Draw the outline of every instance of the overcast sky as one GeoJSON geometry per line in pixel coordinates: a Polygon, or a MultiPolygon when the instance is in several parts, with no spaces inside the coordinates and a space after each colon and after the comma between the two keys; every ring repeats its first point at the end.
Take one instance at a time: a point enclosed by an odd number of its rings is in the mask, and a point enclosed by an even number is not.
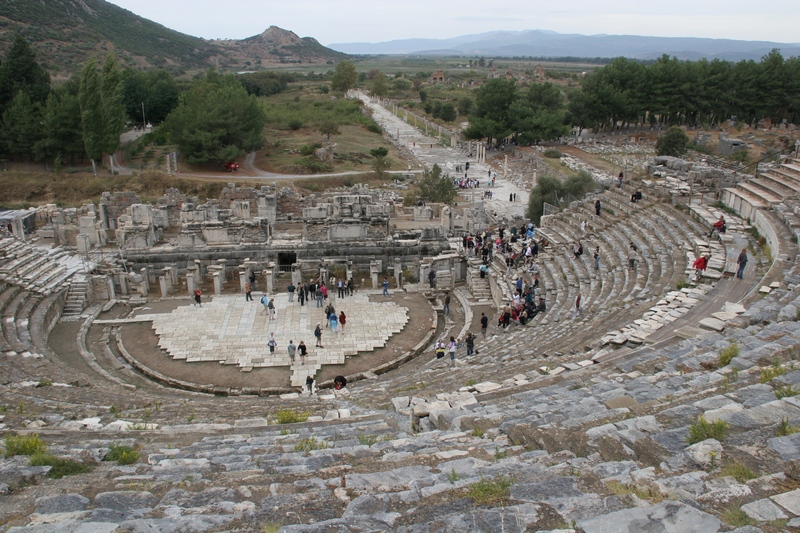
{"type": "Polygon", "coordinates": [[[259,34],[272,25],[292,31],[302,37],[314,37],[323,44],[357,42],[375,42],[411,38],[442,38],[498,30],[542,29],[565,33],[592,34],[629,34],[653,36],[678,36],[759,40],[800,43],[800,1],[796,0],[676,0],[657,2],[638,0],[501,0],[497,1],[453,0],[109,0],[114,4],[175,30],[198,37],[239,39],[259,34]]]}

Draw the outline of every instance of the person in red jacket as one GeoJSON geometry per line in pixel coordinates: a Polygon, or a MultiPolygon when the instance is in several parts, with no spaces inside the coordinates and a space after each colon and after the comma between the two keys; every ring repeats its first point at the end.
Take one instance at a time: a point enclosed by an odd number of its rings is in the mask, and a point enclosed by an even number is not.
{"type": "Polygon", "coordinates": [[[698,280],[701,278],[702,274],[707,268],[710,257],[710,255],[703,255],[696,259],[692,267],[696,269],[696,279],[698,280]]]}

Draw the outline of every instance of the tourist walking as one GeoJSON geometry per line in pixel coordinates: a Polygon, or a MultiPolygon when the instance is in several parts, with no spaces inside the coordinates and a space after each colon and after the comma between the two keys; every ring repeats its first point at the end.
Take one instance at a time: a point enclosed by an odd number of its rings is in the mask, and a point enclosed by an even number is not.
{"type": "Polygon", "coordinates": [[[194,294],[195,306],[201,307],[201,293],[200,289],[195,289],[194,294]]]}
{"type": "Polygon", "coordinates": [[[274,332],[271,332],[268,341],[267,345],[268,343],[269,350],[271,354],[274,353],[277,343],[275,338],[274,336],[274,332]]]}
{"type": "Polygon", "coordinates": [[[389,297],[389,283],[388,278],[385,277],[383,283],[382,282],[383,290],[383,296],[389,297]]]}
{"type": "Polygon", "coordinates": [[[707,269],[710,257],[710,254],[706,254],[701,256],[695,260],[692,266],[696,269],[696,274],[695,278],[697,282],[700,280],[704,271],[707,269]]]}
{"type": "Polygon", "coordinates": [[[743,248],[737,259],[738,269],[736,275],[737,279],[743,279],[743,275],[748,259],[747,252],[746,248],[743,248]]]}
{"type": "Polygon", "coordinates": [[[313,395],[313,390],[314,378],[310,375],[308,375],[306,379],[306,384],[308,391],[310,395],[313,395]]]}
{"type": "Polygon", "coordinates": [[[268,303],[267,306],[270,320],[272,320],[276,319],[276,309],[275,305],[274,298],[270,298],[268,303]]]}
{"type": "Polygon", "coordinates": [[[323,296],[324,296],[322,291],[317,289],[316,292],[315,290],[317,305],[315,306],[319,308],[323,307],[323,296]]]}
{"type": "Polygon", "coordinates": [[[290,340],[287,349],[290,361],[290,366],[293,366],[295,363],[295,356],[297,347],[294,345],[292,340],[290,340]]]}
{"type": "Polygon", "coordinates": [[[305,301],[306,297],[306,292],[302,286],[300,288],[299,286],[298,296],[298,300],[301,306],[304,306],[305,301]]]}
{"type": "Polygon", "coordinates": [[[323,348],[322,341],[322,334],[321,323],[318,323],[314,331],[314,335],[316,338],[316,347],[320,347],[323,348]]]}
{"type": "Polygon", "coordinates": [[[482,312],[480,321],[481,327],[481,333],[484,339],[486,338],[486,334],[488,326],[488,317],[485,316],[485,313],[482,312]]]}
{"type": "Polygon", "coordinates": [[[631,246],[628,256],[628,268],[629,270],[633,270],[636,268],[637,254],[636,248],[632,245],[631,246]]]}
{"type": "Polygon", "coordinates": [[[572,317],[573,320],[579,316],[582,316],[581,307],[581,298],[582,298],[580,293],[579,292],[576,298],[576,299],[572,317]]]}
{"type": "Polygon", "coordinates": [[[268,299],[266,295],[262,295],[260,302],[263,307],[263,314],[267,314],[268,312],[268,299]]]}
{"type": "Polygon", "coordinates": [[[595,206],[596,216],[601,216],[601,202],[598,198],[595,203],[595,206]]]}
{"type": "Polygon", "coordinates": [[[458,346],[458,343],[453,336],[451,336],[448,348],[449,353],[451,362],[454,362],[455,358],[455,354],[458,346]]]}
{"type": "Polygon", "coordinates": [[[431,269],[428,275],[429,283],[430,288],[435,288],[436,271],[432,269],[431,269]]]}
{"type": "Polygon", "coordinates": [[[338,317],[334,310],[329,316],[330,327],[333,333],[337,333],[338,331],[338,317]]]}
{"type": "Polygon", "coordinates": [[[245,283],[245,291],[246,301],[253,301],[252,294],[252,285],[249,281],[245,283]]]}
{"type": "Polygon", "coordinates": [[[305,365],[305,358],[307,354],[307,347],[304,342],[304,341],[301,340],[297,348],[297,350],[299,353],[301,365],[305,365]]]}
{"type": "Polygon", "coordinates": [[[594,261],[594,266],[596,271],[599,270],[600,260],[600,250],[599,245],[595,250],[593,255],[594,261]]]}
{"type": "Polygon", "coordinates": [[[346,316],[344,312],[345,311],[341,311],[339,315],[339,323],[341,327],[341,330],[344,331],[346,322],[346,316]]]}
{"type": "Polygon", "coordinates": [[[474,336],[471,332],[467,334],[466,340],[466,344],[467,356],[472,355],[474,352],[475,338],[474,336]]]}
{"type": "Polygon", "coordinates": [[[445,295],[443,309],[443,315],[447,317],[450,313],[450,309],[451,297],[449,293],[450,292],[445,292],[445,295]]]}
{"type": "Polygon", "coordinates": [[[288,300],[289,302],[293,302],[294,295],[296,288],[294,284],[290,282],[290,283],[287,288],[288,294],[288,300]]]}
{"type": "Polygon", "coordinates": [[[338,297],[340,298],[344,298],[345,296],[345,290],[346,286],[344,280],[340,278],[337,283],[338,283],[338,297]]]}

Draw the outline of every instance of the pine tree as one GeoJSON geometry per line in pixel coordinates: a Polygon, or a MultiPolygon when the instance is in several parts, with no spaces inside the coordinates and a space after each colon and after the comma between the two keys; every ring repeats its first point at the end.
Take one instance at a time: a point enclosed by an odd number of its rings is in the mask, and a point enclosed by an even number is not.
{"type": "Polygon", "coordinates": [[[46,71],[36,62],[34,52],[26,40],[18,34],[6,55],[6,59],[0,68],[0,112],[4,111],[21,89],[26,93],[32,103],[44,104],[50,90],[50,78],[46,71]]]}

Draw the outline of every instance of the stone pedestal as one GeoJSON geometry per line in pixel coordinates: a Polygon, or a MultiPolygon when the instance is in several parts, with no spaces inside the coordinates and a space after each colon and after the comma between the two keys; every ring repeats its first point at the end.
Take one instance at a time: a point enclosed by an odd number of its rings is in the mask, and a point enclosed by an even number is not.
{"type": "Polygon", "coordinates": [[[326,285],[327,286],[328,285],[329,277],[329,273],[327,265],[322,267],[320,267],[320,278],[326,285]]]}
{"type": "Polygon", "coordinates": [[[140,269],[140,273],[142,277],[142,284],[144,285],[144,289],[146,293],[149,293],[150,286],[149,273],[149,269],[146,267],[144,267],[140,269]]]}
{"type": "Polygon", "coordinates": [[[205,269],[203,264],[201,260],[194,260],[194,266],[196,267],[195,274],[195,282],[199,285],[201,281],[205,276],[205,269]]]}
{"type": "Polygon", "coordinates": [[[376,290],[379,286],[379,276],[381,268],[380,261],[374,260],[370,262],[370,272],[372,284],[372,288],[376,290]]]}
{"type": "Polygon", "coordinates": [[[275,286],[274,271],[272,270],[264,270],[263,273],[266,279],[266,293],[270,295],[274,293],[274,284],[275,286]]]}
{"type": "Polygon", "coordinates": [[[187,279],[187,290],[189,295],[193,297],[196,286],[193,275],[189,274],[186,279],[187,279]]]}
{"type": "Polygon", "coordinates": [[[76,237],[76,247],[78,253],[87,253],[90,251],[91,247],[90,239],[89,235],[83,234],[78,234],[76,237]]]}
{"type": "Polygon", "coordinates": [[[115,284],[114,286],[113,278],[109,276],[106,281],[109,298],[109,300],[112,300],[116,299],[116,293],[115,284]]]}
{"type": "Polygon", "coordinates": [[[240,290],[243,294],[244,293],[246,288],[246,284],[248,280],[248,276],[246,271],[240,269],[239,274],[240,290]]]}
{"type": "Polygon", "coordinates": [[[299,288],[303,283],[302,271],[299,263],[294,263],[291,268],[291,280],[292,284],[299,288]]]}
{"type": "MultiPolygon", "coordinates": [[[[189,278],[191,278],[191,286],[196,287],[200,285],[197,273],[197,267],[191,263],[187,268],[187,288],[189,285],[189,278]]],[[[190,290],[190,294],[194,293],[190,290]]]]}
{"type": "Polygon", "coordinates": [[[402,263],[401,259],[397,258],[396,257],[394,265],[394,274],[396,285],[399,289],[403,288],[403,274],[402,263]]]}
{"type": "Polygon", "coordinates": [[[419,269],[419,279],[420,283],[429,283],[429,274],[431,270],[431,263],[421,263],[419,269]]]}
{"type": "Polygon", "coordinates": [[[214,291],[216,295],[220,295],[222,292],[222,283],[221,272],[213,272],[212,275],[213,283],[214,287],[214,291]]]}
{"type": "Polygon", "coordinates": [[[160,276],[159,279],[160,288],[161,288],[162,297],[166,298],[169,294],[168,280],[167,276],[160,276]]]}
{"type": "MultiPolygon", "coordinates": [[[[172,273],[173,267],[165,267],[163,270],[164,274],[163,277],[166,283],[167,291],[172,290],[173,285],[172,280],[172,273]]],[[[164,292],[163,288],[161,292],[164,292]]],[[[161,283],[161,278],[159,280],[161,283]]]]}
{"type": "Polygon", "coordinates": [[[226,279],[227,272],[226,267],[226,260],[224,259],[219,259],[216,261],[216,265],[221,268],[220,269],[220,274],[222,277],[222,279],[226,279]]]}
{"type": "Polygon", "coordinates": [[[127,280],[126,274],[122,273],[118,276],[120,287],[120,293],[123,295],[128,295],[128,291],[127,280]]]}

